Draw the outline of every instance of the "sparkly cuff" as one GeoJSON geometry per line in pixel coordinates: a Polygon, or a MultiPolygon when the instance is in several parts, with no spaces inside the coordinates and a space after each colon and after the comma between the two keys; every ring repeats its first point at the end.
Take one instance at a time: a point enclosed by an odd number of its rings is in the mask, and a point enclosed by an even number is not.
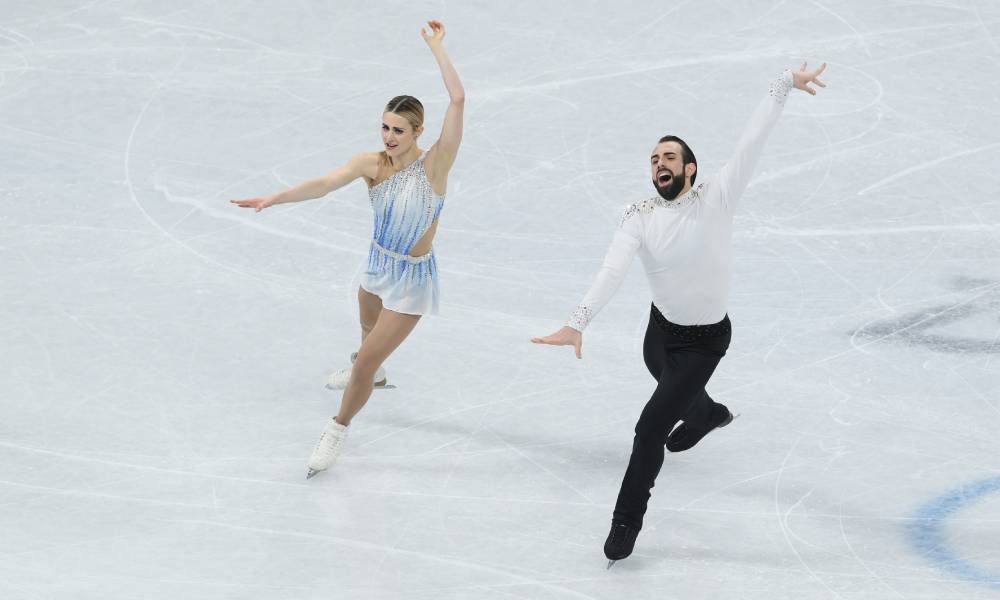
{"type": "Polygon", "coordinates": [[[581,305],[574,310],[566,324],[566,326],[570,327],[578,331],[583,332],[593,317],[593,312],[591,308],[586,306],[581,305]]]}
{"type": "Polygon", "coordinates": [[[794,78],[790,70],[785,70],[780,76],[771,83],[769,91],[769,95],[773,97],[779,104],[783,104],[789,93],[794,86],[794,78]]]}

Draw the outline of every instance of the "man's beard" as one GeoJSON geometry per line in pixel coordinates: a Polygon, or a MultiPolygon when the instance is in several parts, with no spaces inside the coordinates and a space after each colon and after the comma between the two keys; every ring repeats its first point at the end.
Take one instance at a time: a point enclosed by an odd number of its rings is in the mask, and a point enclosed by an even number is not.
{"type": "Polygon", "coordinates": [[[674,174],[671,178],[670,183],[665,186],[661,187],[655,177],[653,181],[654,186],[662,198],[669,201],[675,200],[685,186],[685,179],[674,174]]]}

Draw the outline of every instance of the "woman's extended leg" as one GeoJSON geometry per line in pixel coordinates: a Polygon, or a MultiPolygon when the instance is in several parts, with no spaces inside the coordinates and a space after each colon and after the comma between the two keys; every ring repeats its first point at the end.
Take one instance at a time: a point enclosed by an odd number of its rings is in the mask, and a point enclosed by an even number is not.
{"type": "Polygon", "coordinates": [[[373,328],[366,334],[352,369],[349,381],[345,390],[338,415],[329,421],[309,459],[307,479],[332,466],[336,460],[347,437],[350,421],[363,407],[372,393],[374,385],[373,378],[380,365],[402,342],[412,331],[419,320],[419,316],[399,313],[383,308],[373,328]]]}

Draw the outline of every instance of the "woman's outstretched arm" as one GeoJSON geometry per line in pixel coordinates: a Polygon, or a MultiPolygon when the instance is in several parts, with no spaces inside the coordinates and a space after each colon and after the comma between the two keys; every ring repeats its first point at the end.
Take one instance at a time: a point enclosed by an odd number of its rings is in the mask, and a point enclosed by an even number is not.
{"type": "Polygon", "coordinates": [[[442,188],[457,155],[463,132],[463,126],[465,91],[457,72],[443,46],[445,31],[444,25],[439,21],[428,21],[432,33],[427,33],[425,29],[421,29],[421,34],[437,60],[450,100],[444,119],[442,130],[439,138],[428,154],[428,166],[432,180],[440,183],[442,188]]]}
{"type": "Polygon", "coordinates": [[[259,212],[265,208],[278,204],[296,202],[323,197],[331,192],[344,186],[360,177],[374,178],[378,167],[378,153],[363,153],[352,158],[344,165],[323,176],[308,180],[292,188],[273,195],[229,201],[241,207],[252,208],[259,212]]]}

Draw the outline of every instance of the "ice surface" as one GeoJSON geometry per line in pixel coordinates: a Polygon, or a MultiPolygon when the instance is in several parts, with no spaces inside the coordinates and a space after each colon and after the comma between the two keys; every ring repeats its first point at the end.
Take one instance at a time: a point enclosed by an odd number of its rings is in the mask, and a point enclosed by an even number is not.
{"type": "Polygon", "coordinates": [[[203,2],[2,0],[0,39],[0,597],[7,599],[508,599],[512,598],[977,599],[1000,597],[1000,169],[999,4],[988,0],[749,2],[203,2]],[[815,99],[794,91],[736,218],[731,350],[709,386],[713,395],[744,415],[688,453],[667,456],[635,554],[606,572],[601,548],[631,444],[632,426],[654,385],[640,359],[650,294],[639,265],[587,332],[582,362],[567,350],[527,342],[560,326],[591,283],[623,205],[651,195],[647,155],[660,135],[675,133],[690,142],[707,177],[721,166],[771,77],[803,60],[828,62],[827,87],[815,99]],[[443,287],[442,315],[426,319],[386,365],[395,390],[377,391],[355,422],[345,455],[334,470],[305,482],[305,461],[340,396],[322,388],[328,369],[345,366],[358,341],[356,290],[371,224],[367,195],[360,181],[321,200],[253,212],[228,205],[227,199],[273,192],[331,169],[359,151],[379,149],[380,107],[400,92],[419,96],[428,107],[427,140],[437,135],[447,95],[418,29],[428,17],[446,22],[446,44],[468,91],[465,135],[436,242],[443,287]]]}

